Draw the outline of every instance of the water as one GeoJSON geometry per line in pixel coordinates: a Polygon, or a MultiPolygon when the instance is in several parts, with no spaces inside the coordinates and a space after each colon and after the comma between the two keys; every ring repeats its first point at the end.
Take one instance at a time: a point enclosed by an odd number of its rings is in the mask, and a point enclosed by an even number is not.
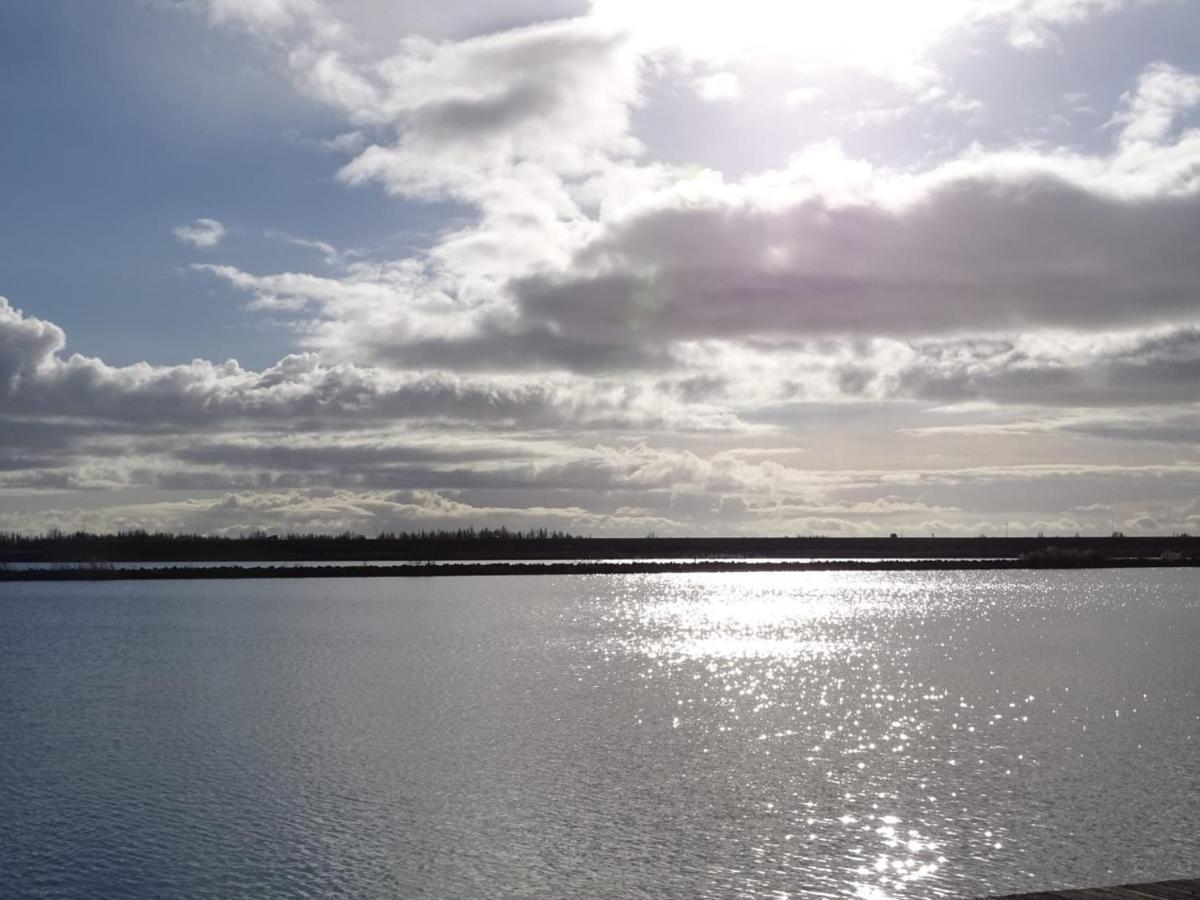
{"type": "Polygon", "coordinates": [[[1077,572],[799,573],[289,581],[0,584],[0,896],[11,897],[401,896],[406,897],[784,897],[930,898],[1197,875],[1200,857],[1200,577],[1187,569],[1077,572]]]}

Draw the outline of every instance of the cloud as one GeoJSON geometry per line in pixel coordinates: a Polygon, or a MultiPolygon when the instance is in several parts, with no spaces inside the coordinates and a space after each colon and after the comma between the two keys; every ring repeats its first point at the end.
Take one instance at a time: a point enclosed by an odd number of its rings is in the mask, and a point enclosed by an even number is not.
{"type": "Polygon", "coordinates": [[[835,7],[827,4],[781,4],[772,0],[745,0],[737,4],[698,4],[675,0],[646,3],[639,0],[593,0],[592,15],[603,22],[630,30],[646,55],[729,66],[741,64],[760,66],[765,62],[782,69],[856,69],[880,75],[921,94],[942,82],[936,52],[957,39],[996,29],[1014,46],[1030,51],[1053,44],[1063,28],[1160,0],[945,0],[915,4],[897,4],[868,0],[844,0],[835,7]]]}
{"type": "MultiPolygon", "coordinates": [[[[986,517],[1002,510],[1016,522],[1060,522],[1059,513],[1106,497],[1113,509],[1072,512],[1073,530],[1106,531],[1113,519],[1183,530],[1189,518],[1174,501],[1200,487],[1200,463],[1141,465],[915,465],[898,472],[868,464],[903,459],[904,440],[947,444],[950,433],[906,436],[893,431],[886,408],[861,404],[799,410],[821,439],[803,456],[793,444],[744,450],[755,426],[735,423],[728,442],[716,431],[686,442],[680,427],[731,402],[744,411],[764,402],[750,390],[760,376],[722,362],[724,376],[637,382],[588,378],[462,378],[443,373],[398,373],[350,365],[328,365],[312,354],[292,355],[256,373],[235,363],[113,367],[91,357],[61,355],[66,339],[54,325],[25,315],[0,303],[0,363],[8,387],[0,402],[0,494],[109,492],[114,500],[5,516],[0,526],[25,529],[147,527],[207,531],[248,529],[321,530],[433,527],[459,521],[478,524],[545,525],[595,533],[768,533],[879,534],[902,528],[961,533],[995,530],[986,517]],[[129,504],[119,499],[130,489],[221,493],[221,497],[129,504]],[[859,456],[822,448],[855,421],[870,438],[849,438],[859,456]]],[[[1087,346],[1030,337],[1025,343],[914,348],[907,363],[966,375],[950,399],[1032,395],[1042,403],[1078,402],[1079,388],[1005,384],[1007,368],[1088,365],[1087,346]]],[[[1097,366],[1170,367],[1198,356],[1196,333],[1172,330],[1107,337],[1094,347],[1097,366]]],[[[1138,438],[1113,417],[1062,425],[1067,435],[1118,437],[1135,445],[1186,441],[1190,419],[1138,438]]],[[[876,381],[896,385],[897,351],[886,345],[859,348],[858,365],[876,381]]],[[[1007,439],[1045,442],[1052,429],[1012,429],[1007,439]]],[[[795,420],[777,435],[794,442],[803,434],[795,420]]],[[[912,407],[896,412],[894,422],[912,423],[912,407]]],[[[977,432],[992,447],[1005,432],[977,432]]],[[[1196,378],[1178,375],[1178,396],[1196,378]]],[[[1076,378],[1100,396],[1086,370],[1076,378]]],[[[759,365],[789,363],[759,353],[759,365]]],[[[1161,388],[1146,396],[1170,400],[1161,388]]]]}
{"type": "MultiPolygon", "coordinates": [[[[316,252],[326,264],[332,266],[340,264],[346,256],[329,242],[314,239],[299,237],[277,230],[271,229],[266,232],[266,237],[284,242],[298,247],[316,252]]],[[[207,267],[199,266],[199,270],[212,270],[213,267],[207,267]]],[[[221,272],[220,268],[216,266],[216,271],[221,272]]]]}
{"type": "Polygon", "coordinates": [[[736,74],[731,72],[719,72],[714,74],[697,78],[693,83],[699,97],[707,102],[719,102],[732,101],[738,99],[742,96],[742,88],[740,80],[736,74]]]}
{"type": "Polygon", "coordinates": [[[914,346],[914,359],[894,376],[897,392],[944,402],[959,402],[981,399],[1004,403],[1085,407],[1193,403],[1196,399],[1195,385],[1200,382],[1200,328],[1190,326],[1155,332],[1097,336],[1090,339],[1060,335],[1053,337],[1040,335],[1006,339],[929,342],[914,346]]]}
{"type": "Polygon", "coordinates": [[[189,244],[198,249],[210,249],[217,246],[227,234],[225,226],[218,221],[210,218],[200,218],[193,220],[190,224],[178,226],[172,230],[173,235],[181,242],[189,244]]]}
{"type": "MultiPolygon", "coordinates": [[[[288,485],[286,475],[233,470],[221,481],[199,469],[164,478],[159,484],[192,491],[217,490],[216,495],[180,500],[46,508],[36,514],[0,512],[0,530],[143,528],[218,533],[244,530],[341,532],[476,525],[520,527],[549,526],[596,534],[694,533],[881,535],[899,529],[917,533],[962,534],[1026,532],[1107,534],[1116,525],[1154,519],[1129,528],[1159,533],[1184,530],[1196,517],[1194,500],[1179,501],[1200,483],[1200,470],[1178,466],[1140,467],[1034,466],[911,472],[901,481],[892,472],[809,472],[805,493],[739,493],[731,486],[683,486],[701,472],[681,458],[651,477],[656,481],[666,474],[680,486],[669,490],[640,485],[636,491],[610,487],[611,480],[625,475],[621,469],[594,470],[595,483],[576,483],[573,471],[560,465],[554,477],[571,486],[540,490],[529,483],[530,470],[509,481],[508,472],[462,469],[441,477],[469,476],[469,485],[438,488],[436,476],[425,486],[396,487],[288,485]],[[1053,491],[1062,511],[1047,511],[1043,498],[1053,491]],[[1099,495],[1113,501],[1097,507],[1091,500],[1099,495]]],[[[76,490],[88,486],[87,471],[40,479],[40,489],[76,490]]],[[[145,474],[91,465],[92,490],[116,488],[104,478],[146,478],[145,474]]],[[[653,458],[644,447],[613,451],[645,468],[653,458]]],[[[700,470],[730,462],[719,457],[700,462],[700,470]]]]}
{"type": "Polygon", "coordinates": [[[990,152],[976,150],[922,172],[894,172],[849,157],[836,145],[817,146],[796,157],[788,168],[727,185],[720,177],[672,183],[605,228],[564,268],[513,282],[523,316],[565,335],[583,334],[621,346],[634,342],[782,335],[911,335],[1057,327],[1099,328],[1187,319],[1200,313],[1200,299],[1193,289],[1200,272],[1190,236],[1200,228],[1200,131],[1188,130],[1169,143],[1149,143],[1146,136],[1167,137],[1162,104],[1145,98],[1159,96],[1164,70],[1156,66],[1145,74],[1127,105],[1131,115],[1112,155],[1091,157],[1030,149],[990,152]]]}
{"type": "Polygon", "coordinates": [[[206,10],[211,24],[237,28],[267,39],[281,39],[290,34],[302,34],[311,39],[330,41],[346,39],[347,33],[344,24],[333,12],[325,0],[188,0],[188,5],[206,10]]]}
{"type": "MultiPolygon", "coordinates": [[[[341,121],[323,126],[342,185],[379,187],[428,221],[427,245],[401,258],[342,251],[292,224],[269,235],[312,251],[319,271],[273,271],[240,255],[194,269],[243,293],[247,310],[290,325],[298,350],[265,367],[200,359],[179,365],[117,365],[67,350],[61,328],[0,303],[0,493],[43,511],[0,518],[0,527],[353,530],[469,524],[546,525],[599,533],[994,533],[1008,519],[1032,529],[1178,528],[1198,514],[1178,501],[1196,494],[1194,386],[1200,378],[1200,260],[1200,133],[1187,123],[1200,98],[1198,75],[1154,62],[1114,100],[1107,129],[1060,147],[996,126],[1003,98],[987,93],[985,107],[958,89],[947,39],[985,36],[1029,48],[1050,45],[1064,27],[1134,5],[1116,0],[991,0],[903,6],[854,1],[841,8],[624,3],[523,2],[499,31],[488,13],[351,0],[188,0],[212,23],[252,35],[305,95],[326,104],[341,121]],[[726,144],[760,145],[752,119],[782,102],[803,110],[769,125],[780,147],[835,129],[850,137],[801,146],[790,159],[749,165],[726,144]],[[779,97],[733,108],[743,85],[779,85],[779,97]],[[435,37],[416,37],[406,22],[440,21],[435,37]],[[725,171],[691,163],[695,143],[725,171]],[[680,141],[679,109],[694,117],[680,141]],[[726,140],[732,120],[751,128],[726,140]],[[878,14],[866,35],[862,11],[878,14]]],[[[198,250],[220,247],[223,225],[201,218],[174,231],[198,250]]]]}
{"type": "Polygon", "coordinates": [[[55,356],[65,345],[65,333],[53,323],[26,316],[22,311],[11,306],[5,297],[0,296],[0,402],[18,390],[31,379],[36,379],[41,368],[55,356]]]}
{"type": "Polygon", "coordinates": [[[584,534],[622,534],[678,526],[675,521],[644,514],[598,515],[576,507],[502,507],[470,505],[435,492],[313,492],[293,491],[227,493],[217,498],[120,505],[101,510],[73,508],[50,509],[31,517],[0,513],[0,530],[33,532],[55,527],[65,530],[111,531],[136,528],[189,533],[234,534],[263,530],[272,533],[324,533],[393,531],[467,527],[506,527],[519,529],[547,526],[584,534]]]}
{"type": "Polygon", "coordinates": [[[1121,128],[1121,145],[1126,146],[1145,144],[1156,145],[1168,138],[1172,127],[1182,113],[1200,103],[1200,75],[1190,74],[1166,63],[1154,63],[1143,73],[1136,90],[1123,96],[1124,108],[1113,117],[1110,123],[1121,128]]]}
{"type": "Polygon", "coordinates": [[[844,205],[823,197],[804,198],[782,208],[760,207],[735,198],[654,210],[616,226],[578,256],[573,270],[523,279],[514,285],[523,315],[530,321],[547,322],[562,335],[583,334],[621,346],[630,342],[781,335],[912,335],[1055,326],[1095,328],[1195,316],[1200,302],[1192,287],[1200,276],[1200,261],[1190,249],[1200,222],[1200,204],[1190,197],[1133,202],[1104,195],[1036,170],[1016,176],[983,167],[934,184],[900,209],[869,201],[844,205]]]}
{"type": "Polygon", "coordinates": [[[784,97],[785,104],[789,107],[795,109],[810,106],[826,95],[826,89],[813,85],[808,85],[788,90],[784,97]]]}
{"type": "Polygon", "coordinates": [[[320,66],[307,71],[310,88],[345,110],[355,120],[399,125],[402,133],[396,144],[371,146],[343,168],[340,176],[350,184],[377,180],[394,193],[420,196],[447,195],[478,203],[489,197],[488,175],[531,163],[568,176],[593,171],[605,154],[635,154],[640,146],[628,135],[630,108],[638,97],[638,61],[624,35],[599,28],[585,20],[566,20],[448,43],[409,38],[399,54],[378,65],[372,87],[350,92],[337,86],[343,76],[320,66]]]}
{"type": "Polygon", "coordinates": [[[352,131],[340,134],[332,138],[319,142],[323,148],[339,153],[356,154],[364,148],[368,140],[360,131],[352,131]]]}
{"type": "Polygon", "coordinates": [[[259,371],[246,369],[233,359],[220,363],[197,359],[185,365],[159,366],[143,363],[113,367],[100,359],[77,354],[64,357],[65,335],[55,324],[27,316],[0,298],[0,415],[93,421],[99,430],[172,428],[201,429],[294,424],[307,421],[347,427],[364,424],[415,422],[490,428],[666,428],[705,430],[729,428],[735,418],[724,411],[692,406],[669,393],[629,384],[620,379],[539,375],[462,375],[443,370],[396,371],[350,363],[331,363],[314,353],[294,353],[259,371]]]}
{"type": "Polygon", "coordinates": [[[1161,442],[1189,449],[1200,443],[1200,413],[1182,414],[1158,411],[1153,415],[1114,420],[1087,421],[1065,425],[1065,429],[1087,435],[1112,440],[1127,442],[1161,442]]]}
{"type": "Polygon", "coordinates": [[[377,179],[397,193],[468,200],[480,210],[477,222],[443,235],[425,255],[398,262],[357,266],[335,279],[292,273],[253,275],[227,266],[207,269],[253,295],[253,307],[294,316],[308,346],[329,356],[400,368],[610,370],[670,368],[686,342],[888,337],[903,340],[1071,328],[1096,332],[1156,324],[1186,324],[1200,314],[1200,262],[1189,239],[1200,227],[1200,130],[1171,128],[1194,98],[1187,73],[1151,65],[1121,103],[1118,133],[1110,152],[1091,154],[1026,146],[995,150],[975,148],[922,169],[897,170],[852,157],[833,141],[808,147],[784,167],[728,181],[720,173],[646,164],[621,156],[636,75],[615,90],[608,79],[595,102],[610,115],[588,115],[587,90],[610,53],[627,53],[620,41],[572,22],[406,51],[389,81],[414,95],[396,108],[406,130],[398,145],[371,147],[342,170],[348,182],[377,179]],[[594,132],[566,129],[559,118],[598,118],[608,124],[594,132]],[[515,82],[492,72],[519,63],[515,82]],[[525,64],[548,46],[556,49],[532,68],[525,64]],[[560,131],[572,153],[556,151],[560,131]]]}
{"type": "Polygon", "coordinates": [[[1006,25],[1008,40],[1016,47],[1027,50],[1037,50],[1056,43],[1058,30],[1066,26],[1080,24],[1095,17],[1114,13],[1123,9],[1163,2],[1163,0],[990,0],[979,5],[978,14],[982,20],[992,19],[1006,25]]]}

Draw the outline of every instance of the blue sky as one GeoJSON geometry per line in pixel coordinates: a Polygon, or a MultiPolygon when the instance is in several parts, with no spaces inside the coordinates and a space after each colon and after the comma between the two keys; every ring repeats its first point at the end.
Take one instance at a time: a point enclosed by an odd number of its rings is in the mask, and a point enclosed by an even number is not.
{"type": "Polygon", "coordinates": [[[334,180],[329,153],[316,142],[336,135],[343,123],[326,108],[298,94],[245,35],[197,28],[196,20],[127,2],[96,4],[51,0],[43,3],[0,5],[0,98],[10,123],[0,150],[8,213],[0,224],[5,291],[64,327],[72,337],[71,348],[119,363],[234,357],[256,367],[269,364],[288,350],[289,336],[240,317],[238,295],[187,270],[198,255],[172,238],[173,226],[204,215],[231,224],[221,259],[268,269],[321,265],[321,255],[268,235],[278,232],[350,246],[392,247],[429,226],[425,207],[393,202],[373,191],[348,191],[334,180]]]}
{"type": "Polygon", "coordinates": [[[1197,384],[1200,367],[1196,245],[1200,217],[1200,22],[1195,4],[1170,0],[945,0],[907,7],[867,0],[817,4],[524,0],[481,8],[462,1],[401,5],[373,0],[127,0],[104,3],[0,3],[0,188],[0,527],[356,530],[469,524],[547,525],[587,533],[821,533],[1053,531],[1160,533],[1200,528],[1197,384]]]}

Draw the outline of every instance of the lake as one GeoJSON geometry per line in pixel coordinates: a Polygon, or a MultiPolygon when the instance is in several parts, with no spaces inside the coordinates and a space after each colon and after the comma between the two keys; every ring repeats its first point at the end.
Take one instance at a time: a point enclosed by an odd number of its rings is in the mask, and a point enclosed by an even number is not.
{"type": "Polygon", "coordinates": [[[1200,875],[1200,572],[1166,570],[726,573],[679,575],[0,584],[0,895],[7,897],[262,897],[273,896],[613,898],[790,897],[935,898],[1200,875]]]}

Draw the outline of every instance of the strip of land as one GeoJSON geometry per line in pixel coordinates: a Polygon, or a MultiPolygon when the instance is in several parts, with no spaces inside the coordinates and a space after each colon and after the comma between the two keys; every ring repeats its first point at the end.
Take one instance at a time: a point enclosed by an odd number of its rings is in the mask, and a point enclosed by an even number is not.
{"type": "Polygon", "coordinates": [[[283,578],[419,578],[455,576],[622,575],[677,573],[827,571],[937,571],[1047,569],[1119,569],[1165,567],[1200,567],[1200,559],[1062,559],[994,559],[778,561],[620,562],[524,563],[520,562],[326,566],[271,565],[267,566],[168,566],[148,568],[110,568],[94,565],[0,571],[0,581],[47,581],[176,580],[283,578]]]}
{"type": "Polygon", "coordinates": [[[381,561],[403,563],[434,561],[728,560],[951,559],[1014,559],[1039,555],[1102,558],[1200,557],[1200,537],[1183,535],[1150,537],[1103,536],[959,537],[684,537],[596,538],[544,532],[475,531],[468,528],[460,532],[428,532],[370,537],[355,535],[249,535],[241,537],[131,533],[99,534],[0,535],[0,563],[156,562],[166,565],[185,562],[381,561]]]}

